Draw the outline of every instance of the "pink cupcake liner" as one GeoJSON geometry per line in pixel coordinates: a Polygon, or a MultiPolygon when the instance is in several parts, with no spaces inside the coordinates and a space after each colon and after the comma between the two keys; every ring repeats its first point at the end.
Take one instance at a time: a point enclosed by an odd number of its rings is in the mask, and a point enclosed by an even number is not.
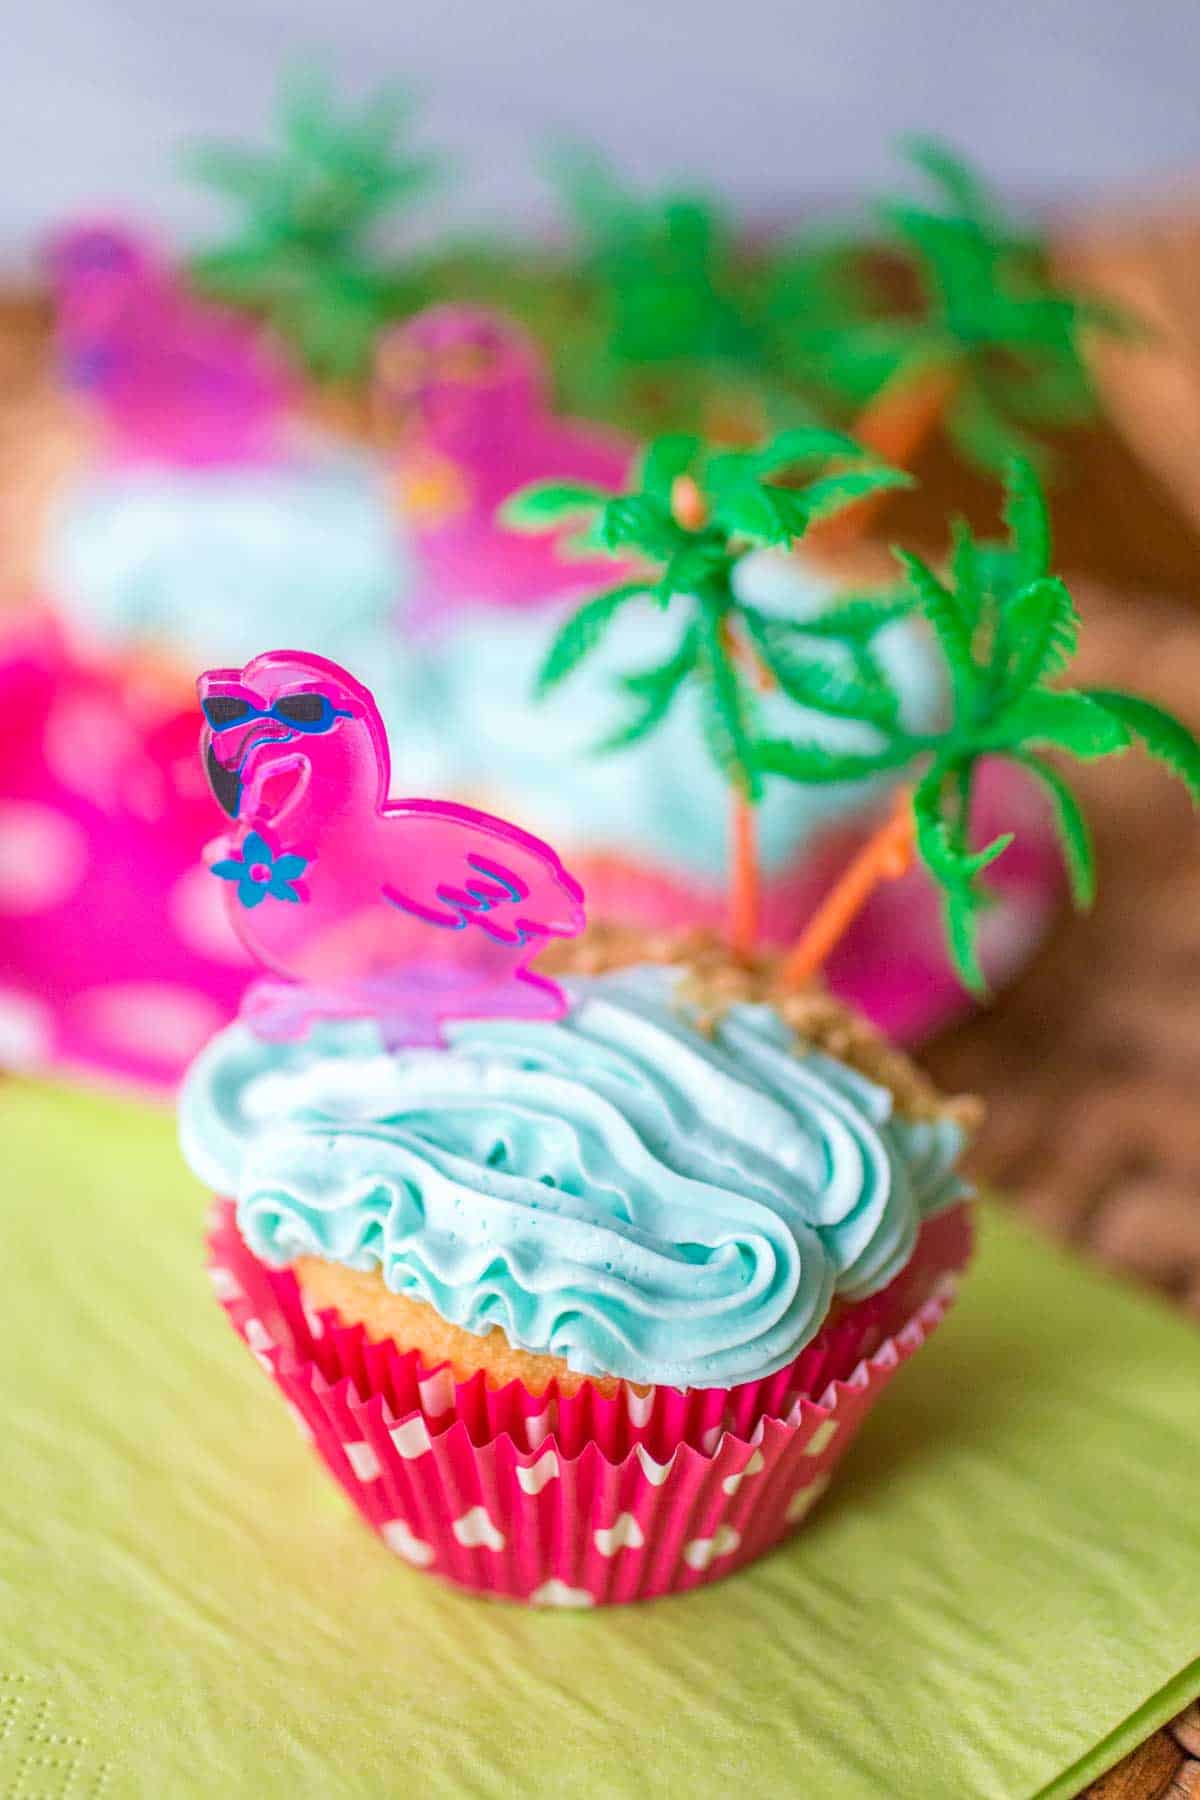
{"type": "MultiPolygon", "coordinates": [[[[847,1308],[788,1365],[765,1378],[731,1387],[683,1390],[661,1385],[644,1393],[624,1382],[614,1394],[586,1381],[572,1393],[562,1393],[555,1382],[535,1394],[516,1379],[499,1389],[490,1385],[482,1371],[460,1382],[447,1364],[430,1368],[417,1353],[372,1340],[361,1325],[343,1323],[335,1312],[311,1310],[290,1271],[273,1276],[272,1313],[278,1320],[274,1335],[311,1360],[329,1384],[348,1377],[363,1394],[380,1394],[397,1417],[419,1412],[435,1433],[463,1422],[473,1443],[484,1444],[505,1433],[532,1450],[551,1437],[562,1452],[572,1457],[594,1442],[614,1462],[639,1444],[660,1460],[684,1443],[709,1455],[725,1431],[747,1439],[763,1417],[786,1418],[798,1398],[820,1399],[901,1328],[967,1261],[971,1244],[967,1208],[961,1204],[926,1222],[907,1266],[882,1292],[847,1308]]],[[[211,1245],[213,1262],[227,1262],[243,1248],[231,1203],[225,1202],[211,1245]]]]}
{"type": "Polygon", "coordinates": [[[676,1390],[653,1390],[646,1420],[633,1420],[622,1398],[607,1403],[624,1417],[622,1430],[595,1413],[609,1442],[626,1446],[613,1455],[599,1437],[581,1442],[582,1419],[567,1401],[524,1393],[527,1411],[511,1396],[506,1427],[489,1433],[486,1410],[472,1411],[471,1388],[353,1330],[306,1319],[294,1277],[258,1262],[239,1236],[229,1203],[220,1203],[209,1240],[213,1286],[239,1335],[282,1392],[301,1428],[369,1525],[402,1560],[478,1594],[555,1607],[611,1604],[683,1592],[732,1573],[789,1536],[808,1516],[880,1393],[945,1316],[970,1249],[970,1224],[963,1206],[930,1223],[918,1249],[928,1278],[943,1257],[931,1291],[904,1322],[815,1397],[784,1387],[777,1416],[761,1411],[749,1432],[719,1421],[706,1449],[681,1432],[661,1457],[651,1447],[674,1421],[676,1390]],[[439,1377],[441,1406],[431,1404],[439,1377]]]}

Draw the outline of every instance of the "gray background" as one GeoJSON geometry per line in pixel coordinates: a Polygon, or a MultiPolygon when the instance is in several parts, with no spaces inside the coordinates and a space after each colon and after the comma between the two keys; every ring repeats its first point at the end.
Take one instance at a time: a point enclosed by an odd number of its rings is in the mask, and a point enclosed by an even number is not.
{"type": "Polygon", "coordinates": [[[318,56],[355,92],[388,72],[404,75],[423,100],[419,137],[456,153],[458,170],[446,210],[464,224],[500,217],[538,224],[552,210],[535,151],[549,135],[569,130],[604,144],[634,177],[688,173],[763,218],[855,191],[889,172],[888,140],[905,128],[937,129],[969,147],[1011,191],[1050,202],[1154,181],[1200,162],[1200,0],[723,0],[530,0],[519,6],[466,0],[404,6],[369,0],[11,0],[0,55],[0,261],[24,263],[46,222],[87,206],[127,210],[189,238],[215,223],[216,211],[178,179],[177,147],[194,134],[259,135],[279,67],[300,53],[318,56]]]}

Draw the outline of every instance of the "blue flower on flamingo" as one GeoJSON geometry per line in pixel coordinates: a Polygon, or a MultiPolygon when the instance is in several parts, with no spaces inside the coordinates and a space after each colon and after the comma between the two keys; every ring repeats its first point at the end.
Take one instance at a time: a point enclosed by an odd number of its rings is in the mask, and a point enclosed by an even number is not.
{"type": "Polygon", "coordinates": [[[293,885],[308,866],[308,859],[292,853],[276,854],[261,834],[251,831],[243,841],[241,857],[230,857],[212,864],[212,873],[223,880],[237,883],[237,898],[243,907],[257,908],[268,896],[297,904],[302,898],[293,885]]]}

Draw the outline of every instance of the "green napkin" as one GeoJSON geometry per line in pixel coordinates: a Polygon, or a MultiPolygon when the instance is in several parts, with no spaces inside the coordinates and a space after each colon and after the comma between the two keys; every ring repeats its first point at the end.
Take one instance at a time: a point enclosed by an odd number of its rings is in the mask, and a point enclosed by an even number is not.
{"type": "Polygon", "coordinates": [[[200,1240],[206,1198],[179,1165],[168,1115],[108,1099],[12,1082],[0,1087],[5,1266],[0,1507],[0,1791],[41,1796],[275,1795],[774,1796],[956,1800],[1071,1794],[1200,1690],[1200,1624],[1194,1603],[1200,1509],[1200,1336],[1152,1302],[1083,1270],[997,1211],[985,1216],[981,1257],[955,1314],[884,1398],[808,1528],[753,1570],[692,1596],[593,1614],[538,1614],[464,1597],[405,1567],[368,1533],[324,1474],[208,1292],[200,1240]]]}

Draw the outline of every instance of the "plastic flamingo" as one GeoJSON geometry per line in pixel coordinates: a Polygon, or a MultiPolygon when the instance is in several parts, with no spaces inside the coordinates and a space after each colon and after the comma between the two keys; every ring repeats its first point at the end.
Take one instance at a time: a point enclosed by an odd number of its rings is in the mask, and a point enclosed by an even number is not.
{"type": "Polygon", "coordinates": [[[116,225],[89,223],[64,230],[49,244],[46,260],[55,302],[59,351],[67,379],[97,407],[114,453],[122,461],[156,461],[192,466],[263,459],[275,452],[281,417],[291,398],[291,382],[283,361],[258,328],[184,294],[152,248],[135,233],[116,225]]]}
{"type": "Polygon", "coordinates": [[[635,446],[614,434],[553,416],[542,358],[530,339],[507,319],[484,309],[448,304],[428,309],[383,338],[377,358],[376,395],[383,426],[399,436],[398,468],[401,502],[412,524],[425,575],[415,603],[424,614],[473,603],[526,608],[591,591],[613,568],[593,558],[562,561],[549,531],[535,538],[515,536],[495,520],[498,507],[516,488],[545,479],[586,482],[616,493],[625,485],[635,446]]]}
{"type": "Polygon", "coordinates": [[[315,1018],[373,1015],[388,1044],[436,1042],[441,1019],[468,1016],[558,1017],[567,1005],[557,985],[528,966],[548,938],[574,936],[584,927],[583,891],[547,845],[512,824],[456,803],[389,798],[389,753],[382,721],[370,692],[337,665],[307,652],[277,651],[257,657],[243,669],[210,671],[197,684],[205,719],[200,745],[213,794],[234,823],[212,851],[212,872],[226,883],[227,910],[244,945],[270,976],[250,991],[242,1013],[263,1036],[295,1037],[315,1018]]]}

